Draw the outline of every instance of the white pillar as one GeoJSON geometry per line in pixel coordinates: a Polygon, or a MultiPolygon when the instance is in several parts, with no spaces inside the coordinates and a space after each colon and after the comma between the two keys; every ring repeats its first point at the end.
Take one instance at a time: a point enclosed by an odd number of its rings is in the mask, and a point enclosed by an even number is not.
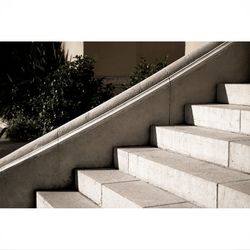
{"type": "Polygon", "coordinates": [[[66,54],[68,53],[68,59],[69,61],[73,60],[76,55],[83,55],[84,53],[84,43],[82,42],[63,42],[63,44],[62,45],[65,51],[65,55],[66,54]]]}
{"type": "Polygon", "coordinates": [[[198,48],[199,48],[207,43],[208,42],[186,42],[185,45],[185,55],[186,55],[195,50],[198,48]]]}

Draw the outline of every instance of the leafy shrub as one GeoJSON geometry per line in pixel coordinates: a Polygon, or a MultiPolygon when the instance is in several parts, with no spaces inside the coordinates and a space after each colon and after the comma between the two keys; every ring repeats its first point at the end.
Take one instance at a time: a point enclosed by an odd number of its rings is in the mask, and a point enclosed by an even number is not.
{"type": "Polygon", "coordinates": [[[94,78],[94,60],[87,56],[77,56],[75,61],[67,63],[51,74],[48,77],[41,87],[40,103],[43,106],[39,115],[45,124],[44,133],[49,131],[84,113],[112,97],[112,89],[111,85],[103,85],[103,78],[94,78]]]}
{"type": "Polygon", "coordinates": [[[134,72],[131,74],[130,79],[130,84],[131,86],[136,84],[150,76],[168,65],[166,56],[163,60],[156,60],[156,62],[154,63],[148,63],[145,58],[141,58],[139,62],[136,66],[134,72]]]}
{"type": "Polygon", "coordinates": [[[12,105],[12,116],[9,122],[8,136],[13,140],[24,141],[30,141],[52,130],[78,116],[82,114],[112,97],[112,89],[111,85],[103,85],[103,78],[94,78],[94,60],[87,56],[78,56],[74,62],[66,62],[56,70],[52,72],[44,79],[41,78],[36,80],[37,93],[35,96],[29,95],[29,99],[27,98],[29,106],[12,105]]]}
{"type": "Polygon", "coordinates": [[[2,42],[0,45],[0,54],[1,52],[0,64],[0,116],[8,120],[14,118],[17,107],[23,110],[27,110],[32,109],[30,101],[31,98],[39,95],[38,86],[42,80],[44,78],[50,73],[57,69],[59,66],[64,64],[66,60],[64,52],[61,48],[61,42],[2,42]]]}

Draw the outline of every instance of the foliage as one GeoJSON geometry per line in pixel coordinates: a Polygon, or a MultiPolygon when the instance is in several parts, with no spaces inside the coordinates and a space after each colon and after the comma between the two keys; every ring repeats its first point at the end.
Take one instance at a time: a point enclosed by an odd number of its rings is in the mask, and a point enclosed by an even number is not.
{"type": "Polygon", "coordinates": [[[73,62],[67,62],[54,72],[50,74],[40,86],[40,95],[37,101],[37,107],[39,107],[39,118],[43,124],[43,134],[67,122],[91,109],[112,97],[112,89],[111,85],[103,85],[103,78],[94,78],[94,60],[87,56],[77,56],[73,62]]]}
{"type": "Polygon", "coordinates": [[[30,141],[46,133],[98,105],[112,96],[112,89],[110,85],[103,85],[103,79],[96,79],[94,76],[94,60],[86,56],[82,57],[77,57],[75,61],[71,62],[66,61],[64,57],[64,53],[56,43],[52,46],[47,43],[39,43],[31,46],[26,45],[26,52],[17,55],[20,48],[14,49],[11,58],[15,69],[11,70],[6,66],[5,74],[1,74],[0,81],[1,86],[8,86],[7,91],[9,96],[1,100],[0,115],[8,121],[9,127],[7,131],[7,135],[10,139],[18,141],[30,141]]]}
{"type": "Polygon", "coordinates": [[[30,108],[30,99],[39,94],[37,87],[43,78],[56,69],[61,65],[65,63],[65,59],[64,52],[61,48],[61,43],[57,42],[4,42],[0,44],[0,54],[1,52],[0,67],[0,116],[8,120],[13,118],[16,112],[15,108],[18,107],[25,110],[30,108]]]}
{"type": "Polygon", "coordinates": [[[150,76],[160,70],[166,66],[167,66],[167,57],[166,57],[162,60],[157,60],[153,63],[148,63],[145,58],[142,57],[139,62],[136,66],[134,71],[131,75],[130,78],[130,82],[131,86],[136,84],[150,76]]]}

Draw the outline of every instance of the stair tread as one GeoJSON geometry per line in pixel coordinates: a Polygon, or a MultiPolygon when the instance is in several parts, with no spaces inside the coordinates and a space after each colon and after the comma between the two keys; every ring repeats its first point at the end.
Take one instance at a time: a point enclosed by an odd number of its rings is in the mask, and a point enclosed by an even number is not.
{"type": "Polygon", "coordinates": [[[250,180],[243,180],[245,181],[241,181],[232,183],[226,183],[222,186],[225,186],[238,191],[244,193],[248,195],[250,195],[250,180]]]}
{"type": "MultiPolygon", "coordinates": [[[[133,154],[148,160],[159,164],[168,167],[184,172],[215,183],[224,183],[236,181],[246,180],[250,180],[250,175],[234,170],[227,168],[222,167],[216,164],[211,163],[197,159],[181,154],[166,150],[157,149],[150,151],[138,151],[138,148],[131,148],[133,147],[127,149],[130,154],[133,154]]],[[[118,148],[121,150],[126,151],[126,148],[118,148]]]]}
{"type": "Polygon", "coordinates": [[[194,106],[207,108],[224,109],[235,110],[239,110],[250,111],[250,106],[248,105],[231,104],[225,104],[215,103],[213,104],[186,104],[189,106],[194,106]]]}
{"type": "Polygon", "coordinates": [[[37,196],[44,205],[44,206],[54,208],[98,208],[98,206],[93,202],[91,200],[84,196],[79,192],[72,191],[72,192],[51,191],[39,191],[38,193],[37,191],[37,196]]]}
{"type": "Polygon", "coordinates": [[[130,175],[117,170],[118,169],[110,169],[112,168],[106,169],[106,168],[104,169],[92,169],[82,170],[78,170],[78,174],[83,174],[91,178],[95,179],[95,181],[101,184],[106,184],[120,182],[130,181],[139,180],[133,176],[130,175]]]}
{"type": "Polygon", "coordinates": [[[186,133],[198,136],[200,136],[215,139],[227,141],[235,141],[246,140],[250,140],[250,136],[244,135],[238,134],[240,133],[235,133],[217,129],[211,128],[202,127],[189,125],[176,125],[174,126],[155,126],[156,128],[165,130],[169,130],[181,133],[186,133]]]}
{"type": "MultiPolygon", "coordinates": [[[[96,181],[101,181],[102,195],[102,206],[107,207],[118,207],[123,205],[121,204],[128,204],[132,207],[153,207],[166,205],[176,204],[177,208],[179,203],[188,203],[187,201],[171,193],[154,186],[143,181],[139,180],[132,176],[128,174],[122,172],[117,170],[98,169],[100,170],[79,170],[82,176],[85,174],[96,181]],[[106,201],[110,198],[107,196],[113,197],[114,201],[106,201]],[[106,176],[103,180],[100,176],[106,176]],[[106,178],[109,174],[111,178],[106,178]],[[124,176],[124,178],[121,177],[124,176]]],[[[194,205],[190,203],[188,206],[193,207],[194,205]]],[[[180,207],[184,207],[181,204],[180,207]]]]}

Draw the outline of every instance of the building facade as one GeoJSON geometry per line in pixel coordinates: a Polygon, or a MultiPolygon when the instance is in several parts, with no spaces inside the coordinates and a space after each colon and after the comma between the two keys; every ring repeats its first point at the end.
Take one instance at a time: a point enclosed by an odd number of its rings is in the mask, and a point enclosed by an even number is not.
{"type": "Polygon", "coordinates": [[[167,58],[168,65],[181,57],[185,55],[185,42],[65,42],[64,47],[65,51],[68,55],[69,60],[73,60],[76,55],[87,55],[95,59],[96,62],[95,67],[95,75],[98,77],[105,77],[105,82],[114,84],[116,92],[121,92],[129,82],[129,77],[134,70],[135,66],[140,62],[141,58],[145,58],[148,63],[152,63],[167,58]]]}

